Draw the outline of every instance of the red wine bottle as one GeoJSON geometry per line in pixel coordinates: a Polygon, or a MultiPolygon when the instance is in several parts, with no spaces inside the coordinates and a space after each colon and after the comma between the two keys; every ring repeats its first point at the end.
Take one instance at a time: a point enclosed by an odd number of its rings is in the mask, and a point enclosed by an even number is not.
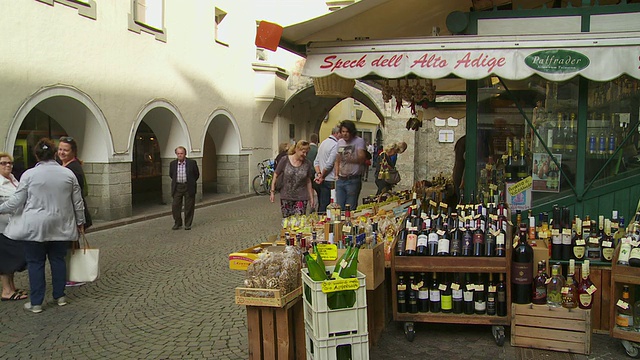
{"type": "Polygon", "coordinates": [[[474,314],[474,298],[475,284],[472,282],[470,273],[465,273],[465,282],[463,288],[463,298],[464,306],[463,306],[465,314],[470,315],[474,314]]]}
{"type": "Polygon", "coordinates": [[[437,274],[434,272],[432,275],[432,281],[430,287],[429,299],[430,303],[430,311],[434,313],[441,312],[441,291],[439,288],[439,283],[437,278],[437,274]]]}
{"type": "Polygon", "coordinates": [[[521,223],[519,229],[519,237],[517,246],[513,249],[512,264],[512,295],[514,303],[523,304],[527,304],[531,303],[532,297],[533,269],[533,250],[527,241],[527,226],[525,223],[521,223]]]}
{"type": "Polygon", "coordinates": [[[507,316],[507,290],[503,272],[501,273],[499,275],[499,281],[496,286],[497,294],[497,316],[507,316]]]}
{"type": "Polygon", "coordinates": [[[453,282],[451,284],[452,295],[453,309],[453,314],[459,314],[463,313],[464,300],[463,299],[463,284],[461,280],[461,273],[455,273],[453,282]]]}
{"type": "Polygon", "coordinates": [[[562,224],[561,211],[558,205],[553,205],[553,213],[552,236],[552,244],[551,259],[558,260],[562,260],[562,224]]]}
{"type": "Polygon", "coordinates": [[[419,312],[425,313],[429,311],[429,291],[428,278],[425,272],[420,273],[418,295],[418,308],[419,312]]]}
{"type": "Polygon", "coordinates": [[[404,275],[402,273],[398,275],[397,292],[397,312],[400,313],[406,313],[407,311],[406,293],[407,287],[404,279],[404,275]]]}

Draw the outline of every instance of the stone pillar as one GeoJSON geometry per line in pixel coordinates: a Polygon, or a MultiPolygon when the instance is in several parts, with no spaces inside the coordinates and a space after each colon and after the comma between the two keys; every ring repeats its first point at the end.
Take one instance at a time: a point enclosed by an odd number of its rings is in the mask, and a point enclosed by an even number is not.
{"type": "Polygon", "coordinates": [[[251,191],[250,187],[249,170],[249,154],[241,154],[239,155],[217,155],[217,192],[222,193],[243,194],[251,191]]]}
{"type": "Polygon", "coordinates": [[[94,220],[109,221],[132,216],[132,212],[131,171],[131,163],[92,163],[84,162],[83,167],[88,188],[87,205],[94,220]]]}
{"type": "MultiPolygon", "coordinates": [[[[162,195],[163,203],[168,204],[172,204],[171,187],[171,179],[169,176],[169,166],[171,161],[175,160],[175,156],[170,158],[161,158],[162,166],[162,195]]],[[[203,198],[202,187],[202,158],[194,158],[190,157],[188,158],[194,160],[197,162],[200,173],[200,178],[197,182],[196,186],[196,203],[200,202],[203,198]]]]}

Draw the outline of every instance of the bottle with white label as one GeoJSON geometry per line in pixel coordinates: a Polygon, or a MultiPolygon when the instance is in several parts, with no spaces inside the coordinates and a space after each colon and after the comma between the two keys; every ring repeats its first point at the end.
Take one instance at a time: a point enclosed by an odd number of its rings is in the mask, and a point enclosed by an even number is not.
{"type": "Polygon", "coordinates": [[[455,272],[453,282],[451,283],[452,297],[453,308],[452,311],[455,314],[459,314],[463,313],[464,301],[463,289],[463,285],[461,279],[461,274],[455,272]]]}
{"type": "Polygon", "coordinates": [[[630,302],[630,293],[628,285],[623,285],[622,294],[618,300],[615,305],[616,309],[616,316],[615,321],[617,329],[628,331],[633,331],[633,312],[632,305],[630,302]]]}
{"type": "Polygon", "coordinates": [[[440,285],[437,278],[437,273],[433,272],[432,275],[432,279],[431,284],[429,288],[429,292],[430,312],[436,313],[441,312],[441,291],[439,287],[440,285]]]}
{"type": "Polygon", "coordinates": [[[425,272],[420,273],[419,281],[418,286],[419,284],[418,293],[418,308],[420,313],[425,313],[429,311],[429,293],[428,278],[425,272]]]}
{"type": "Polygon", "coordinates": [[[597,290],[594,285],[591,281],[589,276],[590,274],[590,268],[589,270],[590,261],[585,259],[582,265],[581,280],[578,286],[578,304],[579,308],[584,309],[591,309],[593,300],[593,293],[597,290]]]}
{"type": "Polygon", "coordinates": [[[560,271],[560,264],[556,264],[552,266],[552,270],[551,277],[547,285],[547,305],[550,307],[562,307],[562,289],[565,284],[565,280],[560,271]]]}
{"type": "Polygon", "coordinates": [[[471,274],[466,272],[465,277],[465,282],[463,288],[463,298],[464,306],[463,306],[465,314],[470,315],[474,314],[474,297],[475,285],[471,279],[471,274]]]}
{"type": "Polygon", "coordinates": [[[604,219],[604,231],[601,240],[601,261],[606,262],[611,262],[613,258],[614,251],[615,249],[613,241],[613,237],[611,234],[611,223],[609,219],[604,219]]]}
{"type": "Polygon", "coordinates": [[[618,261],[617,263],[621,265],[629,265],[630,254],[632,249],[631,241],[631,237],[624,237],[620,239],[620,248],[618,257],[618,261]]]}
{"type": "Polygon", "coordinates": [[[482,315],[486,313],[486,285],[482,273],[478,273],[476,279],[474,295],[474,313],[477,315],[482,315]]]}
{"type": "Polygon", "coordinates": [[[573,256],[576,260],[580,261],[584,259],[586,251],[586,242],[583,237],[582,232],[582,220],[576,214],[574,224],[575,228],[575,231],[572,231],[573,239],[572,238],[573,252],[573,256]]]}

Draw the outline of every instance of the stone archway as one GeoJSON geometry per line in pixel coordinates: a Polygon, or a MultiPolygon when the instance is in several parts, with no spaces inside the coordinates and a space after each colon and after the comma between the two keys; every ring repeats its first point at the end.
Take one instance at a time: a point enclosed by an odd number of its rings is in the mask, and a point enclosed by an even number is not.
{"type": "Polygon", "coordinates": [[[111,183],[106,173],[115,177],[126,168],[120,163],[112,163],[114,150],[110,129],[102,111],[88,95],[75,87],[64,85],[55,85],[41,88],[27,99],[16,112],[8,130],[5,145],[5,151],[12,153],[20,152],[23,157],[22,167],[26,168],[34,164],[35,160],[29,158],[30,146],[43,137],[49,137],[55,140],[64,135],[73,137],[78,144],[78,157],[82,160],[88,188],[87,204],[94,220],[111,220],[131,215],[129,191],[123,191],[129,184],[111,183]]]}
{"type": "MultiPolygon", "coordinates": [[[[169,176],[169,164],[175,157],[175,147],[184,146],[187,150],[187,156],[199,162],[199,153],[194,153],[191,144],[190,138],[186,124],[180,112],[175,105],[165,100],[153,100],[145,105],[139,113],[133,126],[129,143],[129,148],[134,150],[136,146],[136,140],[141,140],[140,136],[147,137],[146,148],[140,149],[145,152],[138,158],[134,158],[134,151],[131,151],[132,161],[131,169],[145,167],[145,165],[141,166],[136,162],[149,160],[144,156],[148,153],[157,154],[160,158],[159,165],[156,158],[149,159],[153,162],[149,181],[144,179],[145,174],[141,175],[140,179],[134,178],[134,173],[130,173],[132,182],[149,182],[149,186],[155,186],[151,189],[145,189],[158,194],[162,203],[171,203],[171,195],[170,190],[171,180],[169,176]],[[139,133],[140,128],[144,130],[144,134],[139,133]]],[[[200,200],[202,192],[198,190],[196,194],[196,201],[200,200]]],[[[153,198],[147,201],[154,201],[153,198]]],[[[137,195],[132,193],[132,197],[137,195]]]]}
{"type": "Polygon", "coordinates": [[[249,154],[242,154],[242,142],[237,122],[233,116],[226,109],[217,109],[209,117],[202,140],[202,179],[203,193],[247,193],[249,189],[249,154]]]}

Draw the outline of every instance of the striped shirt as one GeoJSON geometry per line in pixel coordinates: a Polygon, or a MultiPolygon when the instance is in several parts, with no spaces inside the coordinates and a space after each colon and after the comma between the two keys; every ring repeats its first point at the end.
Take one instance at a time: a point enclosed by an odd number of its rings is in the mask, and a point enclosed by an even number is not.
{"type": "Polygon", "coordinates": [[[176,182],[179,183],[186,183],[187,181],[186,168],[186,161],[181,161],[183,162],[178,161],[177,166],[176,182]]]}

